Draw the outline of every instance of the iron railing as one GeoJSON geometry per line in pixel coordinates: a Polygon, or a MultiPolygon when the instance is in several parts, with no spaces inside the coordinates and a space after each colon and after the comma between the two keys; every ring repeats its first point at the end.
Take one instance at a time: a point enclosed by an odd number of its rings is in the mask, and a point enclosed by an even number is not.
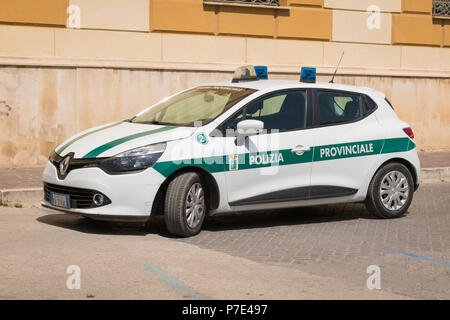
{"type": "Polygon", "coordinates": [[[450,0],[433,0],[432,13],[433,17],[438,18],[449,18],[450,20],[450,0]]]}
{"type": "Polygon", "coordinates": [[[204,2],[209,2],[228,3],[242,4],[259,5],[280,6],[280,0],[204,0],[204,2]]]}

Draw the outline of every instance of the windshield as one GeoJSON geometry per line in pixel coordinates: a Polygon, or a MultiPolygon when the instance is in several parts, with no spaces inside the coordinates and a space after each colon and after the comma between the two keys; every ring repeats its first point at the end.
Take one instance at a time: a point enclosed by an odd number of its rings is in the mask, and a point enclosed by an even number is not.
{"type": "Polygon", "coordinates": [[[195,121],[201,121],[203,125],[207,124],[212,121],[227,110],[243,99],[256,91],[252,89],[234,87],[214,86],[210,87],[198,87],[181,93],[159,103],[147,111],[139,115],[130,122],[134,123],[155,124],[159,124],[179,126],[194,126],[195,121]]]}

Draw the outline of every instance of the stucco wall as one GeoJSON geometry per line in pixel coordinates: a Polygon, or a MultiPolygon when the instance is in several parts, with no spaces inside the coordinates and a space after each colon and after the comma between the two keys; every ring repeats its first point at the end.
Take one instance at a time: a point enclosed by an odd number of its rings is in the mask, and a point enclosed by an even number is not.
{"type": "Polygon", "coordinates": [[[232,70],[243,64],[268,65],[271,78],[297,78],[301,66],[318,67],[319,78],[328,81],[341,54],[345,52],[336,82],[368,86],[386,92],[395,106],[398,114],[412,125],[416,133],[418,147],[425,150],[450,149],[449,131],[450,113],[450,20],[434,19],[431,14],[431,0],[280,0],[281,7],[274,8],[246,5],[233,6],[215,3],[205,4],[203,0],[0,0],[0,166],[43,164],[54,146],[76,132],[95,125],[127,117],[169,94],[193,85],[230,78],[232,70]],[[368,8],[374,5],[380,9],[379,27],[367,26],[372,13],[368,8]],[[68,6],[79,9],[79,25],[69,23],[72,12],[68,6]]]}
{"type": "MultiPolygon", "coordinates": [[[[44,164],[52,149],[68,137],[82,130],[101,124],[127,118],[164,97],[185,88],[203,83],[227,80],[231,78],[231,72],[214,72],[137,70],[97,68],[1,67],[0,72],[0,166],[12,166],[44,164]]],[[[450,79],[440,79],[354,76],[336,77],[336,82],[357,85],[368,86],[386,92],[400,117],[411,124],[416,135],[416,140],[419,150],[450,149],[450,109],[448,105],[450,98],[450,79]]],[[[271,75],[271,78],[298,79],[298,75],[290,73],[271,75]]],[[[329,81],[329,76],[320,76],[318,80],[329,81]]]]}
{"type": "Polygon", "coordinates": [[[55,146],[70,136],[80,131],[97,125],[131,117],[132,115],[167,96],[184,88],[206,82],[220,81],[230,77],[225,73],[141,71],[83,68],[27,68],[5,67],[0,69],[0,166],[9,166],[32,165],[44,163],[55,146]]]}

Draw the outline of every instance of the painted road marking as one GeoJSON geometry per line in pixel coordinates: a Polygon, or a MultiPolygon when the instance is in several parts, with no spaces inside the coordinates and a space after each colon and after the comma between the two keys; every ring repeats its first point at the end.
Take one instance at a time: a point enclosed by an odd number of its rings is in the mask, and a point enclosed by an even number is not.
{"type": "Polygon", "coordinates": [[[162,280],[169,286],[180,292],[185,297],[194,300],[209,300],[210,298],[202,295],[179,279],[175,276],[167,272],[158,266],[153,264],[145,263],[140,263],[140,265],[147,269],[151,271],[162,280]]]}
{"type": "Polygon", "coordinates": [[[395,253],[398,253],[412,258],[421,259],[421,260],[433,262],[438,264],[450,267],[450,263],[440,260],[429,257],[416,254],[412,253],[405,252],[387,247],[382,247],[384,248],[380,248],[384,251],[395,253]]]}

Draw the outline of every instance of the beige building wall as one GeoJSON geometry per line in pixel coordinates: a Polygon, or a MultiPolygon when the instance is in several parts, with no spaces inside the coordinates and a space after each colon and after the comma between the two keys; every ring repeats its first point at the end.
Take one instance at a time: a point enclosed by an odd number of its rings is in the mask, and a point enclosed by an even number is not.
{"type": "Polygon", "coordinates": [[[136,31],[149,32],[149,24],[150,4],[148,0],[69,0],[69,5],[77,5],[80,9],[80,14],[81,28],[86,29],[98,29],[117,30],[136,31]]]}
{"type": "Polygon", "coordinates": [[[392,13],[379,12],[379,25],[371,25],[370,14],[364,11],[333,10],[333,24],[332,31],[333,29],[332,40],[338,42],[372,43],[385,44],[391,44],[392,22],[392,13]]]}
{"type": "Polygon", "coordinates": [[[67,138],[82,130],[101,124],[128,118],[145,108],[169,95],[188,87],[207,82],[222,81],[229,78],[230,74],[205,72],[186,72],[172,71],[77,68],[42,68],[2,67],[0,73],[0,166],[14,166],[44,164],[54,147],[67,138]]]}
{"type": "Polygon", "coordinates": [[[245,38],[239,37],[216,37],[201,35],[162,34],[162,54],[161,58],[163,61],[174,62],[198,63],[198,62],[214,64],[215,63],[242,63],[246,61],[246,47],[247,43],[245,38]]]}
{"type": "Polygon", "coordinates": [[[301,41],[280,39],[275,41],[271,39],[260,39],[250,38],[246,40],[246,45],[245,62],[250,64],[259,65],[271,65],[294,66],[307,65],[316,66],[324,64],[324,47],[323,43],[315,41],[301,41]]]}
{"type": "Polygon", "coordinates": [[[328,8],[348,10],[366,11],[368,7],[372,6],[376,6],[380,8],[381,12],[401,12],[402,0],[324,0],[324,7],[328,8]]]}
{"type": "Polygon", "coordinates": [[[0,24],[0,56],[13,57],[27,57],[36,56],[40,57],[44,56],[54,56],[55,52],[55,29],[34,27],[3,25],[0,24]]]}
{"type": "MultiPolygon", "coordinates": [[[[208,64],[210,70],[214,64],[220,69],[225,64],[234,64],[259,62],[275,66],[286,65],[297,69],[305,64],[317,67],[330,67],[335,66],[341,54],[345,53],[342,63],[342,67],[356,67],[364,69],[360,73],[366,75],[383,73],[389,75],[393,73],[404,76],[411,76],[409,71],[414,70],[426,77],[429,72],[440,72],[439,77],[448,77],[450,68],[450,52],[449,48],[392,45],[285,39],[269,39],[249,37],[162,33],[120,32],[104,30],[83,30],[21,26],[0,25],[0,65],[62,65],[67,66],[92,65],[97,66],[106,64],[117,66],[125,62],[137,65],[141,62],[165,63],[163,69],[173,69],[180,68],[177,63],[185,62],[190,64],[189,69],[202,69],[201,65],[208,64]],[[28,60],[23,58],[37,58],[46,60],[28,60]]],[[[224,71],[230,71],[229,67],[225,67],[224,71]]]]}
{"type": "Polygon", "coordinates": [[[57,29],[54,33],[54,51],[56,57],[75,58],[104,59],[144,60],[160,60],[161,54],[161,34],[156,34],[129,32],[124,31],[120,32],[92,30],[57,29]]]}
{"type": "Polygon", "coordinates": [[[328,81],[340,57],[345,53],[335,82],[372,87],[386,93],[400,117],[411,124],[415,132],[418,148],[424,150],[450,149],[450,107],[450,20],[432,19],[430,0],[283,0],[281,8],[268,8],[207,4],[199,0],[41,0],[39,9],[34,0],[0,0],[0,166],[42,164],[55,146],[73,134],[96,125],[125,118],[176,91],[202,83],[229,80],[234,69],[243,64],[268,65],[270,78],[298,79],[301,66],[318,67],[319,80],[328,81]],[[80,6],[80,29],[66,28],[68,5],[80,6]],[[367,20],[373,12],[366,10],[373,3],[380,7],[380,28],[367,28],[367,20]]]}
{"type": "MultiPolygon", "coordinates": [[[[232,72],[159,71],[155,70],[136,70],[101,68],[65,68],[5,67],[0,69],[0,149],[0,166],[12,166],[43,164],[56,145],[77,132],[94,126],[127,118],[161,99],[182,89],[204,83],[231,80],[232,72]]],[[[450,100],[450,79],[421,79],[390,77],[338,76],[335,82],[361,86],[368,86],[386,92],[400,117],[411,124],[416,135],[415,140],[420,150],[448,149],[448,138],[450,134],[450,115],[448,104],[450,100]]],[[[271,78],[290,79],[298,79],[298,75],[293,73],[277,73],[271,78]]],[[[322,81],[327,81],[330,76],[320,76],[322,81]]]]}

